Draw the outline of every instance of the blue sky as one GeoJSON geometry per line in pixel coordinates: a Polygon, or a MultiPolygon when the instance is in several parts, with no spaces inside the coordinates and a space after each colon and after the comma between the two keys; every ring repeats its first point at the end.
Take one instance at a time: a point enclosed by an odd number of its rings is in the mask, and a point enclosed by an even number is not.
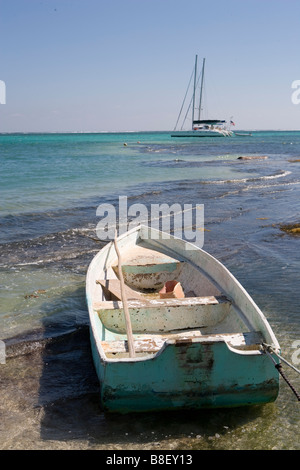
{"type": "Polygon", "coordinates": [[[292,82],[300,79],[300,0],[226,0],[221,1],[181,0],[0,0],[0,79],[6,83],[6,104],[0,104],[0,132],[19,132],[169,130],[174,127],[192,70],[195,56],[206,59],[205,93],[208,117],[229,119],[232,115],[238,129],[300,129],[300,106],[292,103],[292,82]]]}

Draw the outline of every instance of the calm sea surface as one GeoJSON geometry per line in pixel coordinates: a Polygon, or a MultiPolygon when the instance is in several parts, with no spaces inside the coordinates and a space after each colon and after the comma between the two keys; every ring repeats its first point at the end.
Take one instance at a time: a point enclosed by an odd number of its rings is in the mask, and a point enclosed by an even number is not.
{"type": "MultiPolygon", "coordinates": [[[[255,132],[250,136],[227,138],[183,139],[170,138],[170,133],[40,134],[0,135],[0,338],[6,345],[6,364],[0,364],[0,449],[103,449],[110,450],[133,449],[147,450],[236,449],[286,449],[299,450],[299,403],[283,380],[278,398],[273,404],[228,410],[113,416],[104,414],[99,405],[97,380],[90,353],[87,309],[85,302],[85,276],[89,264],[95,254],[106,243],[97,239],[96,226],[100,219],[96,214],[97,207],[104,203],[118,205],[119,196],[127,196],[128,205],[141,203],[150,208],[152,204],[204,204],[204,248],[227,266],[253,297],[268,319],[281,345],[283,357],[299,368],[300,298],[300,236],[286,234],[281,229],[281,224],[300,222],[300,160],[300,132],[255,132]],[[243,160],[240,156],[263,157],[267,158],[243,160]]],[[[300,376],[288,366],[283,368],[296,389],[300,391],[300,376]]]]}

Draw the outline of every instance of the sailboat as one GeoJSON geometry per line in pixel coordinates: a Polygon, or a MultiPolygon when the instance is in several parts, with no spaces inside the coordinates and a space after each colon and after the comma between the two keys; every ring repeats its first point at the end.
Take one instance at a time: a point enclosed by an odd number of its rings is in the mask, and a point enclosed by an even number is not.
{"type": "MultiPolygon", "coordinates": [[[[192,100],[192,128],[186,131],[182,130],[184,122],[180,130],[176,130],[184,105],[187,94],[186,94],[177,120],[176,125],[171,137],[219,137],[230,136],[234,134],[230,130],[226,128],[226,121],[218,119],[207,119],[205,120],[201,119],[202,101],[204,77],[205,61],[205,57],[203,60],[201,78],[200,95],[198,111],[198,119],[195,118],[196,108],[196,100],[197,78],[197,68],[198,56],[196,55],[193,75],[194,79],[193,93],[192,100]]],[[[189,105],[187,114],[190,108],[189,105]]]]}

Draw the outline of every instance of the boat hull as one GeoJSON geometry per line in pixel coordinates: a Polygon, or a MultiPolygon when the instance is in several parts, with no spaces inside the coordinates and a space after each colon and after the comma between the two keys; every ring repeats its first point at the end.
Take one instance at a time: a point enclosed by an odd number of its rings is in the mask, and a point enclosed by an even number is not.
{"type": "MultiPolygon", "coordinates": [[[[209,278],[226,297],[226,303],[197,306],[197,301],[205,297],[188,297],[179,301],[175,298],[175,306],[171,307],[172,299],[166,300],[168,306],[163,310],[159,306],[136,304],[131,309],[134,338],[137,346],[140,341],[162,342],[159,347],[140,352],[136,348],[137,356],[133,358],[128,355],[128,343],[124,328],[118,319],[119,302],[95,300],[96,293],[102,289],[95,281],[100,278],[106,279],[106,272],[116,259],[113,244],[108,244],[94,257],[87,274],[87,301],[90,317],[90,332],[93,360],[100,384],[101,403],[104,410],[122,413],[177,409],[196,409],[230,407],[268,403],[276,399],[279,389],[279,374],[270,358],[262,352],[261,343],[273,344],[276,351],[281,349],[265,317],[245,290],[225,267],[208,253],[174,237],[157,239],[158,231],[141,226],[119,237],[118,242],[120,250],[136,253],[137,245],[146,240],[146,244],[152,248],[160,247],[162,253],[170,251],[183,263],[182,275],[186,280],[187,274],[183,267],[194,266],[197,274],[191,273],[190,283],[201,284],[207,293],[209,278]],[[122,344],[123,351],[115,349],[110,353],[107,348],[112,344],[122,344]],[[233,317],[235,310],[239,312],[234,329],[233,317]],[[106,315],[113,303],[110,323],[106,315]],[[148,319],[153,320],[151,329],[147,323],[148,319]],[[182,325],[184,319],[187,326],[182,325]],[[203,280],[206,273],[207,281],[203,280]]],[[[148,263],[147,267],[153,276],[153,265],[148,263]]],[[[155,299],[156,304],[162,302],[155,299]]],[[[174,267],[173,261],[169,266],[174,267]]]]}
{"type": "Polygon", "coordinates": [[[213,131],[179,131],[171,134],[171,137],[193,137],[197,138],[210,137],[225,137],[230,135],[232,134],[213,131]]]}
{"type": "Polygon", "coordinates": [[[278,373],[266,355],[260,354],[246,356],[232,351],[224,341],[216,341],[178,342],[174,344],[168,344],[161,353],[148,360],[105,362],[101,359],[92,332],[91,343],[94,362],[100,384],[101,405],[105,411],[123,413],[178,409],[198,409],[232,407],[269,403],[276,400],[279,388],[278,373]]]}

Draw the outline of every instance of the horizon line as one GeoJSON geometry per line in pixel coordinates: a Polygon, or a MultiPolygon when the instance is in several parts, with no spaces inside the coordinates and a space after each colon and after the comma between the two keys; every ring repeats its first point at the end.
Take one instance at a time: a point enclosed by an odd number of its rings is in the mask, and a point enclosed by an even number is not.
{"type": "MultiPolygon", "coordinates": [[[[106,134],[113,133],[111,134],[126,133],[171,133],[175,131],[171,130],[122,130],[114,131],[116,130],[94,131],[65,131],[60,131],[0,131],[0,135],[17,134],[77,134],[106,134]]],[[[268,128],[264,129],[234,129],[233,133],[242,131],[245,132],[299,132],[300,129],[277,129],[268,128]]]]}

